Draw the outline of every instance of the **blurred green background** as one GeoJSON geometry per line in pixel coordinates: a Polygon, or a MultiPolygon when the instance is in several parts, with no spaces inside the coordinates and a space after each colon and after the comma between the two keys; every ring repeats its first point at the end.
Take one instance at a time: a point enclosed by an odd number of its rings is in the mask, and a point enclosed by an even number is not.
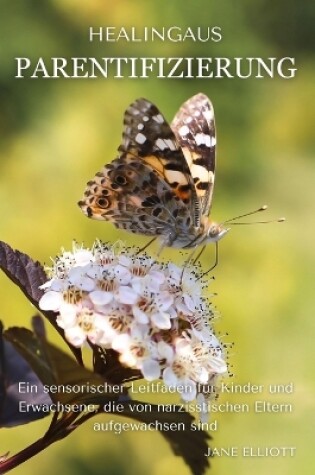
{"type": "MultiPolygon", "coordinates": [[[[71,248],[72,238],[90,245],[96,237],[114,241],[121,237],[129,244],[145,244],[146,239],[119,232],[110,224],[86,219],[77,206],[86,183],[103,164],[114,159],[121,137],[123,111],[135,98],[143,96],[155,102],[169,121],[187,97],[201,91],[211,98],[215,107],[219,146],[213,216],[220,221],[267,203],[271,208],[267,217],[287,216],[286,223],[234,228],[220,246],[220,262],[209,290],[219,293],[214,302],[222,315],[216,326],[226,342],[236,342],[228,355],[236,383],[275,384],[294,382],[294,395],[262,396],[268,400],[293,403],[293,414],[222,414],[219,418],[219,430],[214,435],[214,446],[297,446],[297,455],[292,458],[216,458],[209,473],[276,474],[312,474],[314,394],[313,344],[314,338],[314,185],[315,64],[314,55],[314,3],[303,1],[244,0],[240,2],[138,0],[133,2],[96,0],[1,0],[0,33],[0,167],[1,239],[46,264],[62,247],[71,248]],[[106,80],[14,80],[14,57],[89,56],[129,56],[163,56],[296,57],[298,72],[295,79],[147,80],[134,79],[106,80]],[[88,43],[88,26],[164,26],[221,26],[223,34],[221,43],[88,43]]],[[[52,475],[60,471],[69,474],[146,474],[189,473],[182,461],[174,457],[160,434],[94,434],[89,424],[16,470],[15,474],[52,475]]],[[[33,311],[20,292],[1,274],[1,317],[7,325],[28,325],[33,311]]],[[[18,451],[44,433],[48,419],[23,427],[2,430],[0,434],[0,453],[18,451]]],[[[178,263],[184,261],[177,250],[169,250],[162,256],[178,263]]],[[[210,245],[203,256],[204,266],[213,261],[213,249],[210,245]]],[[[235,396],[233,402],[254,402],[256,396],[235,396]]],[[[56,336],[50,331],[50,338],[57,342],[56,336]]]]}

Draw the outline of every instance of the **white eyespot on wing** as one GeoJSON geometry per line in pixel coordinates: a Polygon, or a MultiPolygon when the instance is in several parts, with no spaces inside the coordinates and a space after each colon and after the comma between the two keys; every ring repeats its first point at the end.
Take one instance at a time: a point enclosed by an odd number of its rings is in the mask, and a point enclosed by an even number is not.
{"type": "Polygon", "coordinates": [[[203,114],[206,119],[206,120],[210,122],[210,121],[214,120],[214,112],[213,107],[210,108],[203,111],[203,114]]]}
{"type": "Polygon", "coordinates": [[[210,173],[214,178],[214,174],[213,173],[208,171],[205,167],[199,165],[193,164],[192,164],[190,168],[191,170],[192,176],[197,177],[199,181],[206,182],[210,183],[209,179],[210,173]]]}
{"type": "Polygon", "coordinates": [[[170,139],[162,139],[160,138],[155,141],[155,143],[156,147],[160,150],[163,151],[166,149],[168,149],[172,151],[177,150],[177,147],[175,143],[170,139]]]}
{"type": "Polygon", "coordinates": [[[209,171],[208,174],[208,181],[210,184],[214,184],[215,176],[213,172],[209,171]]]}
{"type": "Polygon", "coordinates": [[[163,151],[163,150],[168,147],[167,146],[164,141],[164,140],[160,138],[156,140],[155,144],[157,148],[163,151]]]}
{"type": "Polygon", "coordinates": [[[145,143],[146,139],[146,136],[143,134],[142,133],[138,133],[135,138],[135,141],[139,144],[141,144],[145,143]]]}
{"type": "Polygon", "coordinates": [[[213,147],[216,143],[216,138],[208,134],[202,133],[197,133],[195,137],[196,144],[199,146],[201,145],[205,145],[207,147],[213,147]]]}
{"type": "Polygon", "coordinates": [[[178,132],[181,136],[185,136],[190,133],[190,130],[188,126],[187,125],[183,125],[183,126],[179,128],[178,132]]]}
{"type": "Polygon", "coordinates": [[[158,123],[162,124],[164,121],[164,119],[162,115],[160,114],[153,116],[153,120],[158,123]]]}
{"type": "Polygon", "coordinates": [[[175,151],[173,150],[177,150],[177,145],[170,139],[165,139],[165,142],[170,150],[175,151]]]}
{"type": "Polygon", "coordinates": [[[209,147],[214,147],[216,144],[216,137],[212,136],[209,136],[210,142],[209,147]]]}
{"type": "Polygon", "coordinates": [[[169,183],[187,184],[187,181],[184,174],[182,172],[173,170],[165,170],[165,177],[169,183]]]}
{"type": "Polygon", "coordinates": [[[207,137],[209,137],[209,135],[202,133],[197,133],[195,136],[195,141],[198,146],[207,144],[206,143],[207,137]]]}

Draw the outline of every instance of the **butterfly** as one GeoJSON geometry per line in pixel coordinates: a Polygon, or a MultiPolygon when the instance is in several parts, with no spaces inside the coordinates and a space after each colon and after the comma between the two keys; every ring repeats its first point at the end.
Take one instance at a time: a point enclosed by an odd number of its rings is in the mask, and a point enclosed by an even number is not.
{"type": "Polygon", "coordinates": [[[87,185],[82,200],[78,203],[84,213],[90,218],[112,222],[117,228],[136,233],[160,238],[161,247],[192,248],[219,240],[229,231],[210,219],[215,173],[215,158],[216,142],[214,112],[212,104],[206,95],[200,93],[185,101],[169,125],[157,107],[148,100],[141,98],[133,102],[125,111],[122,143],[119,148],[119,156],[110,163],[106,164],[87,185]]]}

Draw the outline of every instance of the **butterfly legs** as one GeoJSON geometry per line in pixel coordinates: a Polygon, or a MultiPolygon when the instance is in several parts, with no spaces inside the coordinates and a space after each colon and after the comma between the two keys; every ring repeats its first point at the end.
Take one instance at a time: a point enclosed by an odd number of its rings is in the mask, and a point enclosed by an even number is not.
{"type": "MultiPolygon", "coordinates": [[[[215,244],[215,260],[213,265],[206,271],[199,276],[197,280],[199,280],[209,273],[218,265],[219,259],[219,252],[218,241],[216,241],[215,244]]],[[[200,256],[205,248],[205,246],[203,246],[202,250],[194,261],[195,263],[196,259],[199,259],[200,257],[200,256]]]]}
{"type": "MultiPolygon", "coordinates": [[[[184,263],[183,268],[181,274],[180,280],[180,284],[182,284],[184,273],[186,268],[191,261],[191,260],[193,256],[196,251],[196,246],[191,253],[190,253],[188,257],[184,263]]],[[[203,246],[202,251],[198,254],[197,259],[194,259],[193,264],[195,263],[198,258],[199,258],[202,253],[205,246],[203,246]]]]}
{"type": "Polygon", "coordinates": [[[202,246],[201,250],[194,259],[193,262],[192,259],[197,249],[197,245],[189,255],[184,264],[181,275],[180,282],[181,283],[182,283],[184,272],[186,268],[191,261],[193,266],[196,263],[203,253],[206,246],[202,246]]]}
{"type": "Polygon", "coordinates": [[[139,254],[149,247],[157,238],[158,237],[155,237],[151,239],[146,245],[141,248],[140,248],[136,254],[137,255],[139,254]]]}
{"type": "MultiPolygon", "coordinates": [[[[213,265],[206,271],[201,274],[197,279],[197,281],[204,277],[206,275],[214,269],[218,264],[219,258],[218,260],[219,255],[218,250],[218,241],[216,241],[215,244],[215,260],[213,265]]],[[[190,261],[191,263],[192,258],[196,251],[195,247],[192,252],[190,254],[188,258],[185,262],[182,270],[180,282],[182,283],[184,272],[189,263],[190,261]]],[[[204,251],[206,247],[205,245],[204,245],[199,252],[192,262],[193,265],[199,260],[204,251]]]]}
{"type": "Polygon", "coordinates": [[[157,252],[157,256],[160,256],[161,253],[165,246],[166,247],[171,247],[172,244],[174,240],[175,236],[173,236],[173,233],[169,233],[169,234],[166,239],[164,236],[161,240],[161,236],[156,236],[151,239],[147,244],[138,250],[137,254],[141,253],[142,252],[150,246],[155,240],[159,238],[160,242],[160,246],[157,252]]]}

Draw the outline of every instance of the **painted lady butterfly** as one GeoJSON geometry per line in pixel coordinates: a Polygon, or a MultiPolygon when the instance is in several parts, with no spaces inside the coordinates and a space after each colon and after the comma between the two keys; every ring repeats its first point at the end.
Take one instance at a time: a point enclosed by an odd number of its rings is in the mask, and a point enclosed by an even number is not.
{"type": "Polygon", "coordinates": [[[88,183],[83,198],[78,204],[87,216],[94,219],[111,221],[116,227],[132,232],[160,238],[162,247],[193,248],[209,242],[216,242],[224,236],[228,230],[213,222],[208,216],[210,212],[214,183],[216,138],[213,106],[207,97],[201,93],[194,96],[182,105],[170,126],[155,105],[145,99],[137,99],[125,112],[122,144],[119,148],[119,157],[108,164],[88,183]]]}

